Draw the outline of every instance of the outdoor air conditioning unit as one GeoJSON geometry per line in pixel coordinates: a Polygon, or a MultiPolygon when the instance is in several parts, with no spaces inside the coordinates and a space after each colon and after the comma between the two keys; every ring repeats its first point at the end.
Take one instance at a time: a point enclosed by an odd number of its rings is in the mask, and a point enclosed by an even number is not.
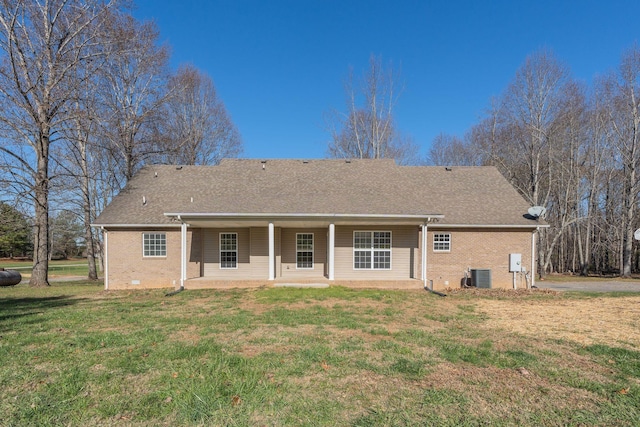
{"type": "Polygon", "coordinates": [[[472,286],[475,286],[477,288],[492,288],[491,281],[491,269],[471,269],[471,274],[472,286]]]}

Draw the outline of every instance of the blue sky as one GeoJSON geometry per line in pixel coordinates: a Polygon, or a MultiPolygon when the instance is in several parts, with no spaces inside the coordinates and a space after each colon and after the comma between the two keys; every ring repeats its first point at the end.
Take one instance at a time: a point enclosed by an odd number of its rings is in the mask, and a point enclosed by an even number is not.
{"type": "Polygon", "coordinates": [[[412,137],[425,156],[434,137],[442,132],[461,135],[481,117],[491,98],[504,90],[527,55],[542,48],[551,49],[572,71],[575,78],[588,84],[597,76],[617,67],[622,53],[640,39],[640,1],[556,1],[537,0],[451,1],[219,0],[137,0],[134,15],[139,19],[154,20],[159,27],[162,41],[172,46],[172,67],[188,62],[211,76],[232,118],[242,135],[245,147],[243,158],[325,158],[329,136],[324,129],[323,114],[332,109],[344,110],[343,83],[351,66],[358,75],[365,71],[371,54],[378,55],[401,71],[404,90],[395,111],[398,127],[403,133],[412,137]]]}

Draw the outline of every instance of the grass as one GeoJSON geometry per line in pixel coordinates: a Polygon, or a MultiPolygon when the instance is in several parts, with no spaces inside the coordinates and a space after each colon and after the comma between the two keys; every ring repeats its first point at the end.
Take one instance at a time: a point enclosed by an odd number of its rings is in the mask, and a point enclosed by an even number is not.
{"type": "MultiPolygon", "coordinates": [[[[187,291],[167,298],[162,290],[106,292],[91,282],[69,282],[35,290],[24,285],[0,290],[0,425],[222,425],[371,426],[416,425],[470,426],[481,425],[636,425],[640,415],[640,351],[605,343],[585,346],[560,338],[526,337],[487,325],[488,317],[477,309],[476,300],[463,294],[442,298],[424,292],[361,290],[333,287],[326,289],[283,289],[187,291]]],[[[514,298],[510,304],[536,303],[540,296],[514,298]]],[[[544,295],[545,303],[555,297],[544,295]]],[[[563,294],[563,301],[574,298],[563,294]]]]}
{"type": "MultiPolygon", "coordinates": [[[[49,275],[53,277],[58,276],[88,276],[88,268],[87,259],[80,259],[58,260],[53,260],[49,261],[49,275]]],[[[32,261],[26,260],[14,260],[4,259],[0,261],[0,268],[11,269],[17,269],[25,277],[30,277],[31,269],[33,265],[32,261]]]]}

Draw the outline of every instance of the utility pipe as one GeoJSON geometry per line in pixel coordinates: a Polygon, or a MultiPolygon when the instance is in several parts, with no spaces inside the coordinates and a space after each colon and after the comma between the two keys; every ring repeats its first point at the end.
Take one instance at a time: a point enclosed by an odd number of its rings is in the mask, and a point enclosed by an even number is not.
{"type": "Polygon", "coordinates": [[[427,237],[428,227],[427,223],[431,220],[430,219],[423,223],[422,226],[422,272],[423,286],[425,290],[440,296],[444,297],[447,295],[433,290],[433,283],[431,280],[431,284],[430,288],[427,284],[427,244],[428,240],[427,237]]]}
{"type": "Polygon", "coordinates": [[[180,285],[179,289],[172,291],[164,295],[166,296],[172,296],[177,294],[185,290],[184,286],[184,282],[186,279],[186,245],[187,225],[179,216],[177,217],[181,222],[181,258],[180,281],[180,285]]]}

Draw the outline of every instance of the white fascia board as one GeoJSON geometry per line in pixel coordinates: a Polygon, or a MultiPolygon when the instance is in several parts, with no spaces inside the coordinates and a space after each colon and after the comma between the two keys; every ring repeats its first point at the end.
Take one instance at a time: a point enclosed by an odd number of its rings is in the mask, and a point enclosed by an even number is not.
{"type": "Polygon", "coordinates": [[[423,215],[401,214],[327,214],[313,213],[309,214],[301,213],[163,213],[168,217],[184,218],[201,219],[236,219],[240,218],[253,219],[259,218],[262,219],[286,219],[290,218],[301,219],[307,218],[320,219],[411,219],[420,220],[443,219],[445,215],[439,214],[427,214],[423,215]]]}
{"type": "Polygon", "coordinates": [[[430,226],[431,229],[460,228],[493,228],[516,229],[528,229],[547,228],[550,226],[547,224],[542,224],[520,225],[512,224],[514,225],[506,224],[454,224],[436,223],[432,223],[430,226]]]}
{"type": "Polygon", "coordinates": [[[182,224],[179,223],[175,224],[90,224],[91,227],[100,228],[180,228],[182,224]]]}

